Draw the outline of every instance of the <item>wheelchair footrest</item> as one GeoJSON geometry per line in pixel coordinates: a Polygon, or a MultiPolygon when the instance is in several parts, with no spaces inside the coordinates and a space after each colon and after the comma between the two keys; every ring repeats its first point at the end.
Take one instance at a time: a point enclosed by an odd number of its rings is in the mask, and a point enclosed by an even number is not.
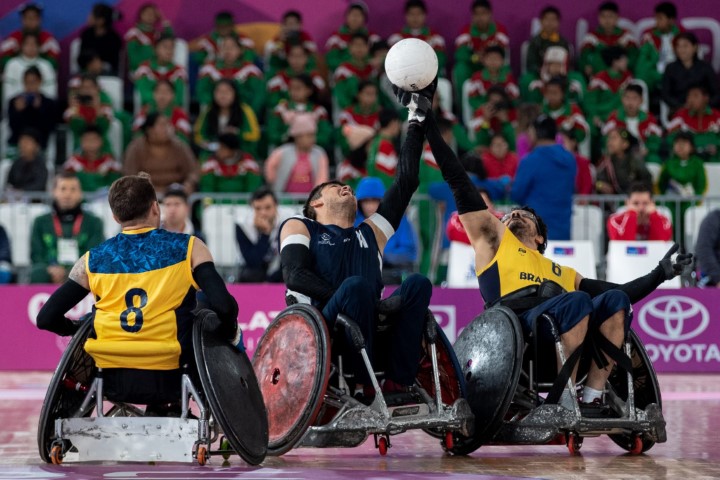
{"type": "Polygon", "coordinates": [[[200,440],[199,435],[199,421],[194,419],[143,417],[96,417],[92,418],[56,419],[56,431],[58,427],[62,433],[61,439],[70,441],[74,448],[67,452],[66,461],[107,461],[148,462],[152,461],[173,462],[193,462],[193,446],[200,440]]]}

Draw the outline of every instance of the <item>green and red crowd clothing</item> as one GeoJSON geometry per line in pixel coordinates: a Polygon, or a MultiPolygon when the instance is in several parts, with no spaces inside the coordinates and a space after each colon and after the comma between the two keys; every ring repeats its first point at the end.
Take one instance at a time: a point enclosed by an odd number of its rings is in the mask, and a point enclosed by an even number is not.
{"type": "Polygon", "coordinates": [[[694,143],[697,152],[709,161],[716,162],[720,161],[720,111],[707,107],[704,111],[700,112],[692,111],[686,108],[680,109],[673,117],[670,121],[667,127],[669,134],[670,143],[678,131],[690,131],[694,136],[694,143]]]}
{"type": "Polygon", "coordinates": [[[81,153],[72,155],[63,165],[63,170],[75,173],[80,181],[83,192],[94,192],[100,189],[109,187],[114,181],[122,176],[122,167],[120,163],[116,161],[112,155],[104,154],[93,160],[86,157],[81,153]]]}
{"type": "Polygon", "coordinates": [[[621,96],[624,90],[633,80],[633,76],[631,72],[616,72],[609,70],[604,70],[592,77],[589,83],[587,95],[584,103],[585,111],[591,120],[591,124],[595,125],[594,118],[604,122],[615,109],[622,108],[621,96]]]}
{"type": "Polygon", "coordinates": [[[674,39],[677,34],[684,30],[679,26],[675,25],[669,32],[664,33],[656,28],[649,29],[643,32],[641,36],[641,44],[634,72],[636,77],[644,81],[647,85],[649,90],[652,91],[659,87],[665,67],[675,60],[674,47],[674,39]]]}
{"type": "Polygon", "coordinates": [[[610,34],[606,33],[598,27],[593,31],[587,33],[581,44],[581,52],[579,62],[579,67],[582,73],[587,73],[585,68],[590,67],[592,76],[608,68],[608,66],[603,59],[602,53],[606,48],[614,46],[622,47],[626,50],[628,58],[628,63],[630,67],[634,66],[638,56],[638,45],[636,40],[630,32],[617,26],[610,34]]]}
{"type": "Polygon", "coordinates": [[[341,148],[343,155],[347,155],[351,150],[346,139],[342,133],[342,127],[346,125],[356,126],[357,125],[367,126],[379,131],[380,126],[379,118],[380,110],[380,105],[375,105],[367,111],[362,111],[358,105],[352,105],[341,112],[338,118],[339,125],[336,131],[337,143],[341,148]]]}
{"type": "MultiPolygon", "coordinates": [[[[180,107],[173,106],[159,112],[168,118],[173,128],[176,135],[188,145],[192,134],[192,126],[186,112],[180,107]]],[[[137,134],[140,130],[146,119],[148,114],[159,110],[153,106],[145,106],[135,118],[133,125],[133,131],[137,134]]]]}
{"type": "MultiPolygon", "coordinates": [[[[9,34],[0,44],[0,70],[2,70],[7,62],[12,58],[20,54],[22,42],[26,33],[20,29],[9,34]]],[[[39,52],[41,57],[49,61],[57,71],[58,66],[58,61],[60,54],[60,46],[58,42],[52,34],[46,31],[36,32],[39,36],[39,52]]]]}
{"type": "Polygon", "coordinates": [[[188,77],[185,68],[171,62],[161,65],[157,59],[152,59],[142,63],[135,71],[133,76],[136,90],[139,94],[142,107],[153,103],[153,91],[157,82],[161,80],[168,80],[174,87],[176,105],[184,105],[188,77]]]}
{"type": "Polygon", "coordinates": [[[215,83],[221,79],[229,79],[235,82],[241,101],[249,105],[258,116],[262,113],[265,97],[265,84],[262,71],[254,64],[241,59],[229,65],[221,59],[214,62],[208,62],[199,71],[196,93],[198,101],[201,105],[208,105],[212,102],[215,83]]]}
{"type": "Polygon", "coordinates": [[[289,87],[290,79],[299,74],[307,74],[311,77],[313,84],[318,91],[323,91],[327,88],[327,84],[324,78],[317,71],[308,69],[306,72],[292,72],[289,68],[278,72],[268,80],[266,85],[267,95],[267,107],[270,112],[279,104],[281,100],[289,100],[289,87]]]}
{"type": "Polygon", "coordinates": [[[288,141],[288,137],[287,133],[291,122],[295,115],[301,113],[312,113],[317,123],[316,144],[320,146],[327,151],[331,151],[333,133],[333,129],[328,112],[323,106],[310,103],[301,104],[286,100],[282,100],[273,110],[268,118],[266,126],[267,139],[270,146],[279,146],[288,141]]]}
{"type": "Polygon", "coordinates": [[[377,81],[377,73],[371,64],[365,62],[358,64],[351,61],[341,64],[335,71],[333,76],[334,80],[334,86],[332,89],[332,94],[336,101],[338,108],[344,109],[352,105],[358,92],[358,89],[361,82],[370,80],[377,81]]]}
{"type": "Polygon", "coordinates": [[[73,134],[75,150],[79,148],[81,136],[88,126],[94,125],[98,128],[103,138],[103,147],[102,151],[106,153],[112,153],[112,148],[108,136],[110,125],[114,117],[113,111],[111,106],[107,104],[101,104],[100,108],[97,109],[91,106],[81,105],[74,108],[68,108],[64,114],[64,119],[73,134]]]}
{"type": "Polygon", "coordinates": [[[530,39],[528,46],[526,60],[526,69],[527,73],[537,75],[542,68],[543,63],[546,50],[551,47],[559,46],[570,52],[570,43],[558,33],[549,34],[542,31],[530,39]]]}
{"type": "Polygon", "coordinates": [[[518,85],[511,71],[509,66],[503,66],[495,76],[486,69],[480,71],[473,74],[469,81],[468,90],[468,101],[471,111],[475,111],[487,102],[487,91],[494,86],[498,86],[503,87],[507,95],[513,102],[519,98],[520,92],[518,85]]]}
{"type": "MultiPolygon", "coordinates": [[[[528,72],[520,78],[520,97],[522,101],[527,103],[542,104],[544,99],[544,89],[546,84],[550,79],[550,75],[537,74],[528,72]]],[[[582,105],[585,99],[587,87],[583,75],[575,71],[569,71],[566,76],[568,88],[566,92],[566,96],[570,102],[582,105]]]]}
{"type": "Polygon", "coordinates": [[[348,44],[352,36],[357,33],[368,35],[370,46],[382,39],[376,34],[371,32],[364,27],[356,31],[351,30],[345,25],[343,25],[330,36],[326,42],[325,47],[326,52],[325,57],[325,61],[330,71],[336,70],[342,63],[350,61],[351,57],[348,50],[348,44]]]}
{"type": "Polygon", "coordinates": [[[401,40],[409,38],[414,38],[422,40],[429,44],[434,50],[438,59],[438,75],[445,78],[445,68],[447,63],[446,48],[446,44],[444,39],[440,34],[426,26],[419,29],[412,29],[406,26],[401,31],[393,34],[388,39],[388,45],[391,47],[401,40]]]}
{"type": "Polygon", "coordinates": [[[514,151],[516,148],[516,138],[515,134],[516,114],[515,109],[507,110],[507,121],[503,121],[496,117],[491,117],[485,113],[485,107],[479,107],[475,112],[469,126],[475,134],[475,146],[482,147],[489,147],[493,134],[500,133],[507,142],[510,150],[514,151]]]}
{"type": "Polygon", "coordinates": [[[297,39],[292,43],[284,41],[278,36],[266,43],[265,50],[266,58],[268,58],[265,68],[266,74],[270,76],[279,71],[288,67],[287,57],[290,47],[299,44],[309,53],[308,64],[309,69],[317,68],[317,46],[308,32],[302,30],[297,33],[297,39]]]}
{"type": "Polygon", "coordinates": [[[490,46],[499,46],[507,50],[509,47],[509,36],[505,27],[501,24],[496,22],[492,22],[486,31],[480,31],[475,25],[469,25],[465,26],[455,41],[455,65],[453,69],[453,80],[455,84],[456,98],[461,99],[462,86],[465,81],[482,68],[481,57],[485,49],[490,46]]]}
{"type": "Polygon", "coordinates": [[[590,132],[590,127],[581,109],[576,104],[567,102],[560,108],[556,110],[551,110],[547,104],[543,105],[543,112],[554,119],[559,129],[572,131],[577,142],[580,143],[585,139],[590,132]]]}
{"type": "Polygon", "coordinates": [[[643,143],[648,152],[645,158],[645,162],[657,163],[661,163],[659,152],[662,142],[663,131],[655,117],[651,113],[640,111],[637,117],[633,118],[628,117],[624,109],[620,108],[613,112],[608,118],[603,127],[601,132],[603,137],[606,137],[610,131],[617,129],[626,129],[643,143]]]}
{"type": "Polygon", "coordinates": [[[229,164],[218,160],[213,156],[202,165],[199,186],[200,192],[221,193],[250,193],[254,191],[263,184],[263,179],[259,165],[251,155],[245,152],[240,152],[236,161],[229,164]]]}
{"type": "Polygon", "coordinates": [[[127,31],[124,37],[125,44],[128,60],[128,67],[130,72],[134,72],[139,68],[141,64],[154,58],[155,56],[155,43],[162,34],[173,35],[173,29],[169,23],[164,23],[160,30],[156,30],[154,26],[149,26],[141,23],[137,23],[132,28],[127,31]]]}
{"type": "MultiPolygon", "coordinates": [[[[207,62],[212,62],[219,56],[221,43],[224,38],[219,35],[214,29],[211,33],[202,36],[194,42],[202,49],[192,54],[193,59],[199,64],[203,64],[207,62]]],[[[241,58],[245,61],[252,63],[258,58],[254,51],[255,45],[253,40],[243,34],[235,32],[232,37],[238,38],[240,44],[245,48],[241,58]]]]}
{"type": "Polygon", "coordinates": [[[380,178],[386,189],[392,183],[395,176],[398,160],[398,156],[393,143],[391,139],[386,138],[381,135],[377,135],[371,142],[367,157],[367,161],[364,167],[357,167],[352,165],[348,160],[344,160],[338,168],[338,178],[343,182],[349,185],[354,189],[362,178],[370,176],[380,178]]]}

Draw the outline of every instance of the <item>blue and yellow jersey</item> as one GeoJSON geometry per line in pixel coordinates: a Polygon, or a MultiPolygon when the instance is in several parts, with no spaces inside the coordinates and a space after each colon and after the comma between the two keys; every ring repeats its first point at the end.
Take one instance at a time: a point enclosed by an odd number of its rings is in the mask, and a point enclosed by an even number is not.
{"type": "Polygon", "coordinates": [[[528,248],[509,230],[505,230],[502,240],[494,257],[488,265],[480,271],[476,271],[482,296],[486,303],[491,303],[502,297],[525,287],[539,284],[545,280],[550,280],[558,284],[568,292],[575,290],[576,271],[574,269],[556,264],[537,251],[528,248]]]}
{"type": "Polygon", "coordinates": [[[129,368],[155,370],[170,370],[179,368],[182,345],[189,346],[191,340],[192,310],[196,305],[195,292],[199,288],[192,276],[191,257],[194,237],[151,228],[123,232],[90,250],[86,258],[86,268],[91,292],[96,297],[94,327],[96,336],[87,340],[84,348],[100,368],[129,368]]]}

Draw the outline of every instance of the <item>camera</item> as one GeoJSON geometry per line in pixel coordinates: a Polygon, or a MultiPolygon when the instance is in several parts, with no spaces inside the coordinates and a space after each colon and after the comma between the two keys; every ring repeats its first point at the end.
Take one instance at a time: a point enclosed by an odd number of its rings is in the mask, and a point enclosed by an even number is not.
{"type": "Polygon", "coordinates": [[[90,95],[79,94],[75,96],[77,100],[81,105],[91,105],[93,101],[93,97],[90,95]]]}

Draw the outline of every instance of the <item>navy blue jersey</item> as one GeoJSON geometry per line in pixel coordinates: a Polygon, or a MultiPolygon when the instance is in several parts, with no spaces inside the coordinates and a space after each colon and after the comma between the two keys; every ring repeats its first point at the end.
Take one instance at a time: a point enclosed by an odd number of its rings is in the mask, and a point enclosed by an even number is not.
{"type": "Polygon", "coordinates": [[[344,228],[334,225],[324,225],[312,220],[302,217],[293,217],[303,221],[309,232],[310,238],[309,248],[314,267],[314,272],[337,290],[344,280],[352,276],[361,276],[375,286],[377,299],[379,299],[383,289],[382,276],[382,255],[378,246],[373,229],[369,224],[363,223],[356,227],[344,228]]]}

